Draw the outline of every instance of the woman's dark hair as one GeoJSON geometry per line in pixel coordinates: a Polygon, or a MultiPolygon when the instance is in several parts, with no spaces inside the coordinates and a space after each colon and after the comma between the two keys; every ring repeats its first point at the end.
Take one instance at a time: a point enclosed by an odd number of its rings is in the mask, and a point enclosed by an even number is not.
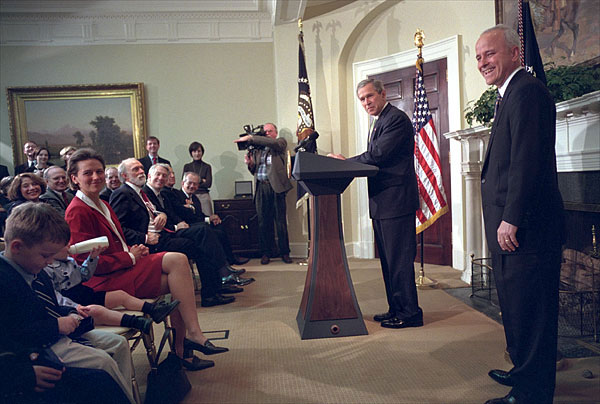
{"type": "Polygon", "coordinates": [[[190,156],[192,156],[192,152],[197,150],[200,149],[201,149],[203,154],[205,153],[205,150],[202,144],[198,142],[195,141],[191,143],[189,147],[189,152],[190,156]]]}
{"type": "MultiPolygon", "coordinates": [[[[106,168],[105,162],[102,156],[94,150],[90,148],[82,148],[84,149],[79,149],[72,154],[68,162],[67,169],[67,175],[70,181],[72,176],[76,176],[79,170],[78,165],[79,162],[94,159],[98,161],[102,164],[103,170],[106,168]]],[[[79,186],[72,181],[71,182],[71,186],[75,189],[79,189],[79,186]]]]}
{"type": "Polygon", "coordinates": [[[42,150],[46,150],[48,155],[48,159],[49,161],[52,157],[50,152],[48,148],[41,146],[43,147],[37,147],[34,152],[34,158],[38,158],[37,157],[42,150]]]}
{"type": "Polygon", "coordinates": [[[12,182],[8,190],[7,195],[8,198],[13,201],[20,199],[25,199],[21,192],[21,188],[24,178],[30,178],[33,184],[39,185],[41,189],[41,194],[44,194],[46,191],[46,184],[44,180],[40,177],[34,173],[26,172],[27,173],[22,173],[16,176],[12,182]]]}

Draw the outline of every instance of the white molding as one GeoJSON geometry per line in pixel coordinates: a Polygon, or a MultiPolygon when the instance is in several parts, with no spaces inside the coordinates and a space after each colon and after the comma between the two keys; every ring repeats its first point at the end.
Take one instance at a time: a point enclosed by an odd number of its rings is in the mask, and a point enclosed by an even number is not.
{"type": "Polygon", "coordinates": [[[558,172],[596,171],[600,169],[600,90],[577,98],[561,102],[556,104],[557,115],[556,130],[556,155],[558,172]]]}
{"type": "MultiPolygon", "coordinates": [[[[459,58],[459,36],[453,36],[424,46],[422,50],[424,60],[428,62],[446,58],[448,74],[448,105],[449,131],[459,130],[461,126],[461,120],[459,58]]],[[[353,70],[354,88],[362,80],[371,75],[404,68],[415,65],[417,52],[415,48],[406,51],[383,57],[354,63],[353,70]]],[[[366,179],[362,178],[357,181],[358,191],[358,209],[359,239],[357,243],[359,247],[357,258],[374,258],[374,238],[368,212],[368,196],[366,184],[366,179]]],[[[357,152],[361,152],[367,143],[368,129],[368,118],[358,100],[355,98],[354,108],[355,112],[355,125],[356,129],[355,142],[357,152]]],[[[460,179],[460,166],[453,164],[451,168],[451,177],[459,176],[458,182],[452,181],[452,200],[458,201],[462,200],[462,189],[460,179]]],[[[453,234],[456,228],[455,223],[462,223],[462,212],[454,209],[452,210],[453,234]]],[[[462,266],[456,266],[459,260],[453,258],[453,267],[462,269],[462,266]]],[[[406,111],[408,115],[412,117],[412,111],[406,111]]],[[[453,244],[455,243],[453,235],[453,244]]]]}
{"type": "Polygon", "coordinates": [[[0,15],[0,46],[44,46],[128,44],[235,42],[273,42],[273,34],[271,18],[267,11],[200,12],[196,11],[190,12],[137,12],[109,13],[89,15],[62,13],[43,13],[13,14],[2,11],[0,15]]]}

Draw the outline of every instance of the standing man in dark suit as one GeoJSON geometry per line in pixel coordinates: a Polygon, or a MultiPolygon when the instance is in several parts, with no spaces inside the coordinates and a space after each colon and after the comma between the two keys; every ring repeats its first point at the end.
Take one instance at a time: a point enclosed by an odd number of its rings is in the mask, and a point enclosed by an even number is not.
{"type": "Polygon", "coordinates": [[[35,166],[37,162],[35,156],[35,152],[38,147],[36,143],[32,141],[27,141],[23,147],[23,151],[27,158],[27,161],[21,165],[15,166],[15,176],[22,173],[27,172],[32,172],[35,170],[35,166]]]}
{"type": "Polygon", "coordinates": [[[276,126],[270,122],[263,125],[265,136],[247,135],[235,140],[236,143],[247,142],[251,145],[258,146],[245,155],[245,162],[250,172],[254,175],[256,186],[255,202],[259,221],[259,243],[262,254],[261,264],[265,265],[269,263],[274,245],[274,223],[277,233],[279,253],[285,263],[293,263],[288,253],[290,252],[287,226],[286,203],[286,193],[293,187],[288,177],[286,163],[287,141],[283,138],[279,138],[276,126]]]}
{"type": "Polygon", "coordinates": [[[159,156],[158,155],[158,151],[160,147],[160,142],[158,138],[154,136],[149,136],[146,142],[146,150],[148,151],[148,155],[138,160],[143,164],[145,174],[148,175],[148,172],[151,166],[158,163],[162,163],[166,164],[171,165],[170,161],[159,156]]]}
{"type": "Polygon", "coordinates": [[[479,70],[488,85],[497,85],[499,98],[482,172],[481,189],[486,238],[492,254],[492,262],[507,343],[507,348],[514,366],[510,371],[493,370],[488,373],[496,382],[514,387],[507,396],[487,401],[487,404],[517,403],[552,403],[555,385],[557,337],[558,297],[562,237],[564,223],[562,199],[558,188],[555,149],[556,108],[552,97],[542,82],[528,73],[520,66],[519,47],[520,42],[516,33],[506,26],[499,25],[483,32],[476,44],[476,56],[479,70]]]}
{"type": "MultiPolygon", "coordinates": [[[[385,89],[379,80],[367,79],[360,82],[357,87],[357,96],[367,113],[375,119],[370,133],[367,151],[348,160],[376,166],[380,169],[375,176],[368,178],[369,208],[375,232],[375,237],[380,257],[389,308],[387,312],[375,315],[374,320],[380,322],[382,327],[393,328],[419,327],[423,325],[423,313],[419,306],[415,280],[414,261],[416,254],[416,210],[418,206],[418,192],[414,166],[414,130],[411,122],[406,114],[387,102],[385,89]]],[[[345,159],[342,155],[330,153],[330,157],[345,159]]]]}

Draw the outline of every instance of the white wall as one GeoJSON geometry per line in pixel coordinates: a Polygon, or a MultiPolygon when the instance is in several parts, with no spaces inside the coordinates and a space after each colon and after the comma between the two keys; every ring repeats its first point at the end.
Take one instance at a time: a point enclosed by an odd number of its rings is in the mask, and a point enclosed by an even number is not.
{"type": "MultiPolygon", "coordinates": [[[[243,160],[242,154],[232,142],[243,130],[242,125],[250,123],[255,124],[276,119],[273,49],[272,43],[153,45],[108,45],[53,47],[0,47],[0,86],[4,89],[9,86],[37,86],[42,85],[141,82],[145,83],[148,133],[161,139],[160,154],[171,161],[178,176],[187,162],[191,161],[187,146],[193,141],[200,141],[206,148],[205,160],[213,166],[214,182],[211,192],[213,199],[233,197],[234,180],[251,179],[243,160]]],[[[0,160],[12,170],[12,152],[6,103],[0,103],[0,160]]]]}
{"type": "MultiPolygon", "coordinates": [[[[354,112],[356,108],[353,85],[353,63],[380,58],[396,53],[413,50],[417,53],[413,41],[414,34],[417,28],[424,29],[426,45],[459,35],[459,97],[448,102],[459,106],[453,110],[462,111],[469,100],[476,99],[487,87],[476,68],[474,53],[474,45],[480,33],[495,24],[493,0],[465,1],[406,0],[402,1],[354,2],[339,10],[304,22],[307,67],[310,81],[317,129],[321,136],[318,141],[320,154],[332,151],[349,156],[362,152],[356,146],[357,131],[354,112]]],[[[294,77],[297,73],[296,53],[297,49],[297,26],[293,24],[276,27],[274,38],[278,100],[296,92],[294,77]]],[[[463,185],[458,164],[460,160],[459,147],[451,148],[453,213],[460,219],[453,227],[453,249],[458,250],[452,255],[463,256],[464,237],[462,233],[463,185]]],[[[357,184],[355,180],[343,196],[343,211],[345,239],[349,255],[360,250],[356,244],[360,238],[357,184]]],[[[280,125],[295,128],[295,104],[278,102],[278,113],[280,125]]],[[[290,220],[296,224],[301,223],[303,219],[299,211],[290,215],[290,220]]],[[[460,121],[463,128],[466,124],[461,115],[460,121]]],[[[297,233],[291,240],[299,240],[297,233]]],[[[455,265],[461,267],[465,264],[460,262],[455,265]]]]}

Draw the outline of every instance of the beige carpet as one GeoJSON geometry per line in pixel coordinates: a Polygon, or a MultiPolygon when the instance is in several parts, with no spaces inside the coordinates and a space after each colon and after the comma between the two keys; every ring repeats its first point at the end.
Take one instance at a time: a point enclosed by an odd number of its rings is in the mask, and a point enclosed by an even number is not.
{"type": "MultiPolygon", "coordinates": [[[[256,282],[246,287],[233,304],[212,308],[198,308],[200,323],[204,331],[230,329],[229,340],[214,342],[232,349],[227,353],[210,357],[217,363],[214,368],[187,374],[193,386],[184,403],[482,403],[489,398],[503,396],[510,390],[493,382],[486,374],[490,368],[510,368],[504,360],[504,336],[500,325],[439,289],[419,289],[420,304],[424,311],[425,326],[417,329],[391,330],[382,328],[372,320],[373,314],[387,309],[378,260],[350,260],[351,271],[359,303],[369,332],[367,336],[322,339],[302,341],[299,336],[296,319],[305,279],[306,267],[295,264],[287,265],[276,259],[269,266],[263,266],[255,259],[245,266],[256,282]]],[[[600,402],[600,358],[568,360],[565,369],[558,372],[555,402],[566,403],[600,402]],[[584,369],[592,370],[596,378],[590,380],[580,376],[584,369]]],[[[460,281],[459,272],[447,267],[426,266],[426,275],[437,280],[442,287],[467,286],[460,281]]],[[[138,348],[133,355],[143,397],[149,367],[143,349],[138,348]]]]}

